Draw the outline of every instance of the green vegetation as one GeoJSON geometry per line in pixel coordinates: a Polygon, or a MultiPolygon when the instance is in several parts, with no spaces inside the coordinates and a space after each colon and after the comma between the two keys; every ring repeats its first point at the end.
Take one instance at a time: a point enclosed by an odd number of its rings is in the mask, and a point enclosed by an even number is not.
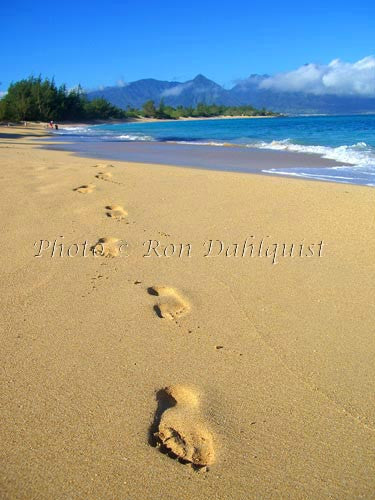
{"type": "Polygon", "coordinates": [[[71,121],[123,119],[142,117],[160,119],[175,119],[193,117],[246,116],[275,116],[275,114],[264,109],[258,110],[250,105],[246,106],[231,107],[220,105],[199,103],[195,108],[179,106],[176,108],[166,105],[162,99],[157,108],[153,100],[146,101],[141,110],[127,107],[126,111],[112,105],[103,98],[89,100],[81,87],[68,91],[65,85],[57,87],[54,80],[44,79],[40,77],[30,77],[11,84],[6,95],[0,101],[0,121],[47,121],[53,120],[56,122],[71,121]]]}
{"type": "Polygon", "coordinates": [[[155,109],[154,101],[150,100],[146,102],[145,102],[140,113],[143,116],[147,118],[156,118],[158,112],[156,108],[155,109]]]}
{"type": "Polygon", "coordinates": [[[277,113],[274,113],[265,109],[257,109],[252,106],[222,106],[215,104],[209,104],[199,103],[195,108],[179,106],[176,108],[164,104],[164,100],[162,99],[157,109],[154,102],[155,101],[147,101],[143,106],[141,111],[133,110],[133,112],[138,113],[138,116],[142,116],[146,118],[166,119],[171,120],[177,120],[180,118],[211,118],[217,116],[277,116],[277,113]]]}
{"type": "Polygon", "coordinates": [[[113,106],[107,101],[100,98],[89,101],[86,96],[81,87],[68,91],[65,85],[57,87],[53,79],[52,80],[32,77],[26,78],[10,85],[7,93],[0,101],[0,121],[75,121],[118,118],[126,118],[126,113],[122,110],[113,106]]]}
{"type": "Polygon", "coordinates": [[[231,116],[277,116],[277,114],[262,108],[264,109],[259,110],[250,105],[242,106],[229,106],[199,103],[195,108],[179,106],[176,108],[166,105],[162,99],[157,109],[153,100],[149,100],[144,104],[142,110],[139,114],[145,117],[159,119],[175,119],[193,117],[208,117],[231,116]]]}

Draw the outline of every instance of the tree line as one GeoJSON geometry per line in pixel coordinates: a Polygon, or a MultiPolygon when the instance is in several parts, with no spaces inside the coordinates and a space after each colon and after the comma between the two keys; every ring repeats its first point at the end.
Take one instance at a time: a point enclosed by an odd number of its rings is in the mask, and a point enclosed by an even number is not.
{"type": "MultiPolygon", "coordinates": [[[[140,113],[144,117],[160,119],[175,119],[193,117],[204,117],[227,116],[276,116],[277,114],[263,108],[259,110],[250,105],[236,106],[227,106],[223,105],[199,103],[194,107],[189,107],[179,106],[175,108],[171,106],[165,105],[163,100],[161,100],[157,108],[153,100],[149,100],[144,104],[140,113]]],[[[129,112],[133,112],[137,110],[129,110],[129,112]]]]}
{"type": "Polygon", "coordinates": [[[175,107],[165,105],[162,99],[157,107],[154,101],[149,100],[139,109],[129,107],[125,110],[116,107],[103,98],[97,98],[90,100],[80,86],[74,89],[68,90],[66,85],[57,86],[53,79],[44,78],[38,77],[30,77],[11,84],[6,94],[0,101],[0,121],[41,121],[48,122],[52,120],[56,122],[68,121],[101,120],[136,118],[142,117],[160,119],[174,119],[193,117],[237,116],[274,116],[275,114],[263,108],[259,110],[251,106],[226,106],[200,103],[193,107],[185,107],[181,106],[175,107]]]}
{"type": "Polygon", "coordinates": [[[80,86],[71,90],[67,90],[66,85],[57,86],[54,81],[47,78],[43,80],[41,77],[30,77],[11,84],[6,95],[0,101],[0,121],[75,121],[118,118],[124,118],[124,111],[112,105],[104,99],[99,98],[90,101],[80,86]]]}

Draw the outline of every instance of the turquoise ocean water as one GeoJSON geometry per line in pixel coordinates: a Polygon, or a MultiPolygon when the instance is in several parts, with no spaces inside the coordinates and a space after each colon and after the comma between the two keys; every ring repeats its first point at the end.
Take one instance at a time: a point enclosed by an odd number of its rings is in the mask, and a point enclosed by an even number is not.
{"type": "Polygon", "coordinates": [[[81,127],[64,127],[58,133],[76,141],[122,142],[147,141],[168,142],[200,145],[203,147],[208,145],[225,147],[229,144],[255,148],[318,154],[324,158],[338,161],[341,165],[325,168],[307,168],[301,167],[281,170],[276,168],[263,171],[275,175],[287,175],[320,180],[375,186],[375,115],[354,115],[350,116],[307,116],[253,119],[223,119],[142,123],[127,123],[81,127]]]}

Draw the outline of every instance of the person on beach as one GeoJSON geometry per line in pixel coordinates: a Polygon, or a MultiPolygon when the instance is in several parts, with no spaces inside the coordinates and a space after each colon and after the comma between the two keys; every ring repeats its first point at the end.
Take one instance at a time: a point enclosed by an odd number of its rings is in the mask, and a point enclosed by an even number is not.
{"type": "Polygon", "coordinates": [[[55,124],[54,128],[55,126],[55,130],[58,130],[58,124],[55,124]]]}

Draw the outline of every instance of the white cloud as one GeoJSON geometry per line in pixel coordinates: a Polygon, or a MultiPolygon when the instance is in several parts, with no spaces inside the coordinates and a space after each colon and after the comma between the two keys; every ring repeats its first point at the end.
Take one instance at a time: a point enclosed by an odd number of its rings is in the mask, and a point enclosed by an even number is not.
{"type": "Polygon", "coordinates": [[[192,82],[189,82],[185,83],[177,85],[176,86],[169,89],[167,89],[162,93],[161,97],[174,96],[178,96],[186,89],[190,87],[193,83],[192,82]]]}
{"type": "Polygon", "coordinates": [[[125,81],[124,80],[123,78],[120,78],[116,83],[118,87],[124,87],[128,85],[129,84],[125,81]]]}
{"type": "Polygon", "coordinates": [[[0,99],[5,96],[7,92],[5,91],[0,91],[0,99]]]}
{"type": "Polygon", "coordinates": [[[354,63],[350,63],[344,62],[338,59],[334,60],[327,65],[313,64],[304,65],[293,71],[277,74],[267,78],[260,82],[259,87],[265,89],[269,89],[281,91],[302,92],[318,95],[328,94],[341,95],[375,96],[375,56],[368,56],[354,63]]]}

